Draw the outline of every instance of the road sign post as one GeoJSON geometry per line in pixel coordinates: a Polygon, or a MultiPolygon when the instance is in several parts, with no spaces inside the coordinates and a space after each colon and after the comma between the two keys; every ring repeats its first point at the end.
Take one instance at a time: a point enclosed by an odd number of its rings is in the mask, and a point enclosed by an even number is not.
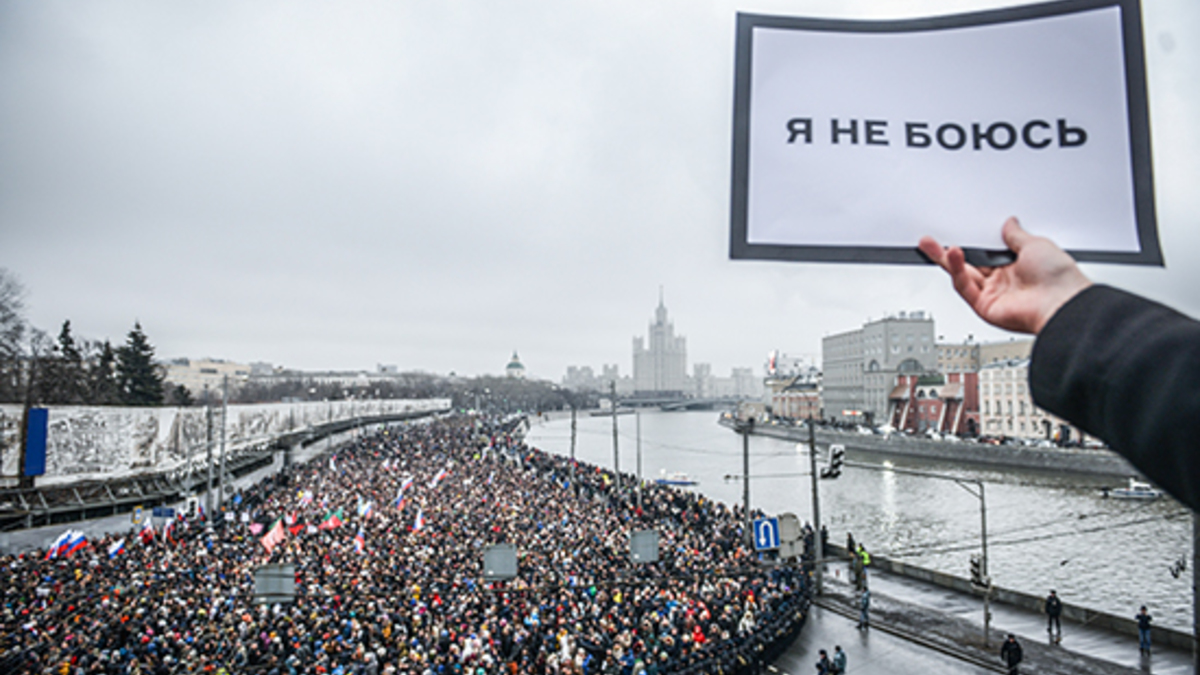
{"type": "Polygon", "coordinates": [[[780,544],[780,537],[779,520],[776,518],[762,518],[753,521],[753,535],[755,550],[759,551],[779,549],[780,544]]]}

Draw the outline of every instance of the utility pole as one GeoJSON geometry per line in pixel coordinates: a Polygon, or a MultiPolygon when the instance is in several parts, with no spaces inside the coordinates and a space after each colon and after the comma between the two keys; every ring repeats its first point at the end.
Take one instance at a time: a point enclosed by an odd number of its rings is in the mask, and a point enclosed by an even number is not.
{"type": "Polygon", "coordinates": [[[988,568],[987,527],[985,485],[981,481],[976,483],[979,491],[981,514],[981,542],[982,554],[981,567],[987,584],[984,590],[984,644],[986,648],[989,642],[990,622],[990,596],[992,589],[988,568]]]}
{"type": "Polygon", "coordinates": [[[576,423],[577,411],[573,399],[571,405],[571,428],[570,451],[571,462],[570,467],[570,480],[572,489],[577,496],[579,493],[575,475],[576,453],[576,423]]]}
{"type": "Polygon", "coordinates": [[[751,416],[740,424],[743,438],[743,492],[744,524],[745,539],[749,550],[754,551],[753,530],[750,502],[750,479],[749,446],[750,435],[754,425],[754,420],[751,416]]]}
{"type": "Polygon", "coordinates": [[[1193,526],[1193,560],[1192,564],[1193,574],[1193,655],[1194,671],[1196,675],[1200,675],[1200,515],[1193,512],[1192,522],[1193,526]]]}
{"type": "Polygon", "coordinates": [[[642,461],[641,438],[640,409],[636,413],[636,448],[637,490],[637,506],[640,511],[642,507],[642,461]]]}
{"type": "Polygon", "coordinates": [[[613,437],[613,446],[614,466],[616,494],[620,496],[621,488],[621,480],[619,460],[618,437],[617,394],[616,396],[615,378],[610,384],[613,437]]]}
{"type": "MultiPolygon", "coordinates": [[[[987,522],[986,515],[986,496],[985,485],[981,480],[961,478],[954,476],[924,471],[894,467],[883,467],[855,462],[845,462],[846,466],[852,466],[863,469],[918,476],[951,481],[979,500],[981,520],[981,547],[980,570],[983,577],[984,605],[984,646],[989,644],[990,619],[990,595],[992,588],[988,572],[987,522]]],[[[1200,665],[1196,674],[1200,675],[1200,665]]]]}
{"type": "MultiPolygon", "coordinates": [[[[809,438],[810,471],[812,495],[813,521],[815,591],[818,596],[822,593],[822,571],[824,554],[821,533],[821,527],[819,501],[818,477],[815,440],[815,425],[810,415],[808,420],[809,438]]],[[[854,555],[853,550],[849,554],[854,555]]]]}
{"type": "Polygon", "coordinates": [[[222,393],[222,403],[220,437],[220,463],[218,481],[218,505],[223,507],[225,500],[226,460],[227,449],[226,446],[226,435],[227,417],[228,375],[223,376],[222,393]]]}
{"type": "Polygon", "coordinates": [[[205,386],[206,430],[207,478],[205,496],[205,512],[206,518],[211,520],[214,516],[212,499],[213,485],[213,412],[207,384],[205,386]]]}

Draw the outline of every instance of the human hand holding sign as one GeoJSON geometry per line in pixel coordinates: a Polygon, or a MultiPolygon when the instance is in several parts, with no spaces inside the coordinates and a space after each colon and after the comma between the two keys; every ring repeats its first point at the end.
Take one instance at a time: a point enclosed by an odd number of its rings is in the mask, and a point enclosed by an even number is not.
{"type": "Polygon", "coordinates": [[[1000,267],[977,267],[967,263],[960,247],[943,248],[932,236],[921,237],[918,247],[923,254],[948,272],[958,293],[982,319],[998,327],[1013,331],[1037,334],[1058,309],[1092,283],[1079,269],[1073,258],[1048,239],[1032,235],[1023,230],[1016,218],[1010,217],[1003,225],[1002,236],[1005,243],[1016,255],[1016,262],[1000,267]]]}

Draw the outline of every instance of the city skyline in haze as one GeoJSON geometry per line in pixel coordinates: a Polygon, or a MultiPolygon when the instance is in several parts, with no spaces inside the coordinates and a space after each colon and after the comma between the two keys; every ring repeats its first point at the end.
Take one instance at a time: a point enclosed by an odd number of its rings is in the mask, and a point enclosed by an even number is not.
{"type": "MultiPolygon", "coordinates": [[[[1008,339],[976,318],[937,268],[728,260],[735,17],[737,12],[858,19],[928,16],[1022,4],[999,0],[833,0],[571,4],[545,2],[434,4],[207,3],[196,6],[101,1],[87,4],[7,3],[0,9],[0,262],[25,284],[28,321],[53,336],[68,318],[77,337],[117,342],[139,321],[162,358],[211,356],[245,363],[266,361],[306,370],[369,369],[380,362],[433,373],[498,374],[515,347],[532,377],[557,380],[569,365],[617,363],[630,373],[629,336],[642,334],[663,285],[673,318],[689,338],[688,357],[720,371],[761,363],[771,350],[819,355],[822,337],[901,310],[925,309],[947,341],[1008,339]]],[[[1162,0],[1143,7],[1158,222],[1166,268],[1084,265],[1088,275],[1200,315],[1200,126],[1200,3],[1162,0]]]]}

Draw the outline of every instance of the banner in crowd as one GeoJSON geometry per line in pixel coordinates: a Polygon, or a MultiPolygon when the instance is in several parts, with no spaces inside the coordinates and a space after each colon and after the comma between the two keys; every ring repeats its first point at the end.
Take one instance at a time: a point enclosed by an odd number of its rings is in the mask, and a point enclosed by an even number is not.
{"type": "MultiPolygon", "coordinates": [[[[44,476],[38,478],[39,485],[90,479],[102,480],[142,473],[168,471],[191,464],[199,468],[206,459],[206,410],[202,407],[160,407],[50,406],[48,412],[44,476]]],[[[449,409],[449,399],[394,399],[388,400],[278,403],[229,405],[225,417],[226,448],[265,440],[295,430],[339,420],[379,415],[425,412],[449,409]]],[[[0,470],[3,476],[15,477],[19,472],[20,427],[23,411],[21,405],[0,404],[0,470]]],[[[221,415],[219,409],[214,417],[213,439],[220,437],[221,415]]],[[[214,457],[218,456],[219,447],[214,447],[214,457]]]]}

